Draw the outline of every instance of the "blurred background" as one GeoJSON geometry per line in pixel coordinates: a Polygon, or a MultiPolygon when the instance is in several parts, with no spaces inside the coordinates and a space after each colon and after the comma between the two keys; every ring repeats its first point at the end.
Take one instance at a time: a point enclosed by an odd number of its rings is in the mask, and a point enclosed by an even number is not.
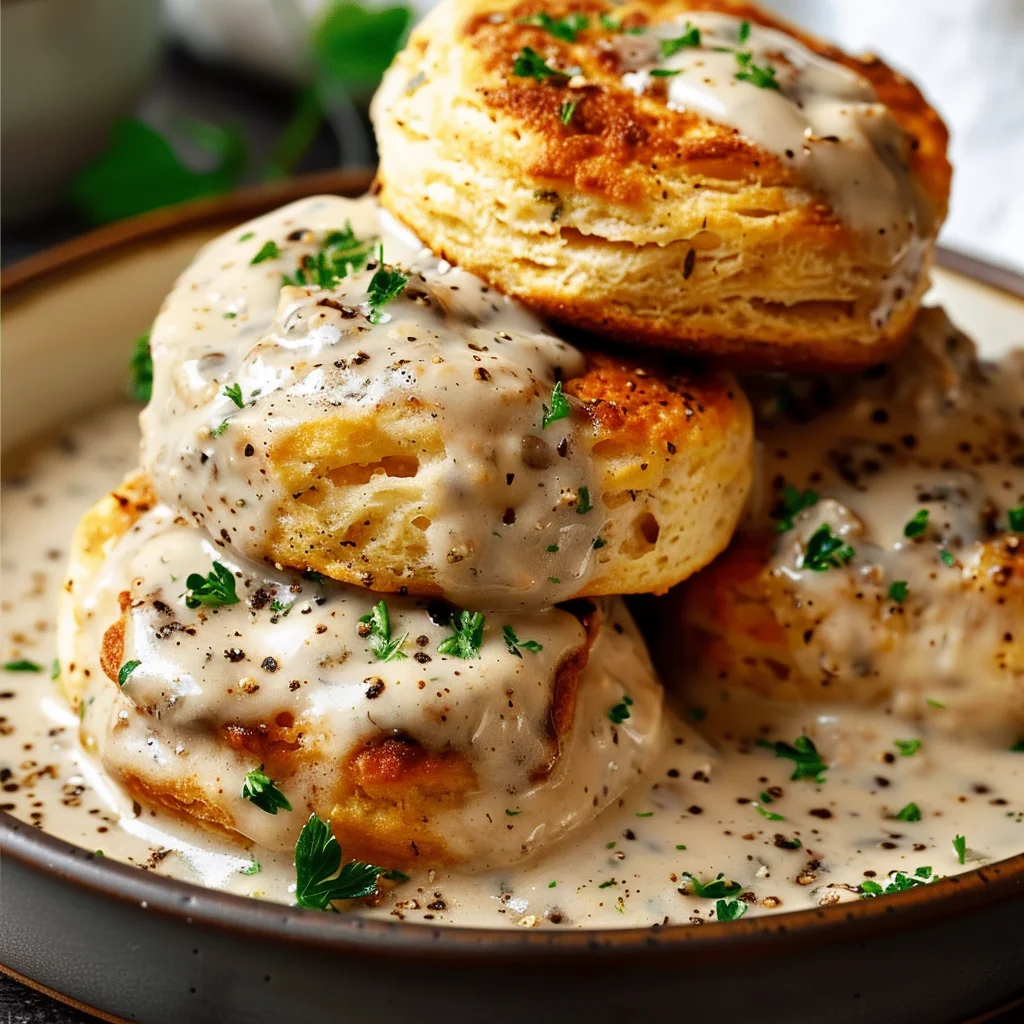
{"type": "MultiPolygon", "coordinates": [[[[432,0],[345,2],[330,0],[7,0],[0,1],[0,209],[3,262],[10,262],[95,226],[189,199],[222,194],[240,186],[328,168],[373,166],[374,148],[365,108],[392,55],[432,0]]],[[[874,51],[917,81],[950,124],[956,173],[952,211],[943,239],[944,244],[1024,271],[1024,0],[767,0],[767,6],[854,51],[874,51]]]]}

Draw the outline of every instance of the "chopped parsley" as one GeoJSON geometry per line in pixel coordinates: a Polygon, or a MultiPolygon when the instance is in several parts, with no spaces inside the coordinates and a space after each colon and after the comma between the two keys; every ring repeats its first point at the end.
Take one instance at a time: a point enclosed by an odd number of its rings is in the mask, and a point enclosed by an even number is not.
{"type": "Polygon", "coordinates": [[[568,126],[572,120],[579,101],[565,101],[560,108],[560,120],[563,125],[568,126]]]}
{"type": "Polygon", "coordinates": [[[54,658],[52,662],[51,675],[51,680],[56,680],[60,678],[61,672],[61,666],[58,658],[54,658]]]}
{"type": "Polygon", "coordinates": [[[792,745],[782,741],[770,742],[763,739],[757,739],[757,745],[773,751],[777,758],[786,758],[794,761],[794,770],[790,780],[809,778],[820,784],[824,782],[823,774],[829,766],[821,759],[814,743],[809,737],[802,735],[797,737],[792,745]]]}
{"type": "Polygon", "coordinates": [[[211,429],[210,433],[212,437],[219,437],[228,429],[229,423],[227,420],[223,420],[217,427],[211,429]]]}
{"type": "Polygon", "coordinates": [[[559,544],[551,544],[546,547],[546,551],[551,553],[559,551],[559,544]]]}
{"type": "Polygon", "coordinates": [[[118,685],[123,688],[126,684],[131,674],[141,665],[141,661],[132,659],[128,661],[120,667],[118,674],[118,685]]]}
{"type": "Polygon", "coordinates": [[[223,314],[223,318],[228,319],[233,319],[237,318],[237,313],[233,311],[228,311],[223,314]]]}
{"type": "Polygon", "coordinates": [[[275,598],[271,603],[270,608],[271,612],[286,617],[296,602],[295,600],[285,604],[282,603],[275,598]]]}
{"type": "Polygon", "coordinates": [[[683,69],[677,69],[655,68],[649,72],[650,77],[655,78],[665,78],[674,77],[682,73],[683,69]]]}
{"type": "Polygon", "coordinates": [[[765,807],[762,803],[754,802],[754,805],[759,814],[768,820],[773,821],[782,821],[786,820],[784,816],[772,811],[765,807]]]}
{"type": "Polygon", "coordinates": [[[741,900],[736,899],[726,900],[719,899],[716,903],[716,916],[719,921],[727,922],[739,919],[746,911],[747,907],[746,903],[741,900]]]}
{"type": "Polygon", "coordinates": [[[946,709],[946,704],[942,702],[932,698],[926,698],[926,704],[930,707],[936,709],[946,709]]]}
{"type": "Polygon", "coordinates": [[[630,708],[634,701],[628,696],[624,695],[621,702],[611,707],[607,712],[607,716],[615,725],[620,724],[631,717],[630,708]]]}
{"type": "Polygon", "coordinates": [[[679,37],[660,40],[659,46],[662,57],[670,57],[685,48],[699,47],[701,43],[701,34],[699,28],[687,22],[685,32],[679,37]]]}
{"type": "Polygon", "coordinates": [[[929,865],[915,869],[913,876],[900,871],[892,871],[889,875],[889,880],[885,886],[871,879],[865,880],[858,887],[861,898],[870,898],[904,891],[933,882],[938,880],[938,876],[933,876],[933,870],[929,865]]]}
{"type": "Polygon", "coordinates": [[[738,32],[738,42],[742,44],[748,40],[751,32],[751,23],[747,20],[743,20],[740,25],[738,32]]]}
{"type": "Polygon", "coordinates": [[[523,812],[519,809],[506,809],[505,812],[507,816],[512,817],[520,815],[523,812]]]}
{"type": "Polygon", "coordinates": [[[960,864],[964,866],[965,862],[967,849],[966,839],[964,835],[956,835],[952,842],[953,847],[957,855],[960,864]]]}
{"type": "Polygon", "coordinates": [[[360,635],[365,635],[373,652],[378,660],[387,661],[401,660],[408,656],[400,650],[408,637],[408,632],[399,638],[392,639],[389,612],[385,601],[381,600],[373,608],[371,612],[363,616],[357,621],[369,630],[360,629],[360,635]]]}
{"type": "Polygon", "coordinates": [[[205,577],[198,573],[189,574],[186,580],[185,604],[188,608],[194,609],[202,605],[213,607],[238,603],[239,599],[236,593],[234,576],[222,563],[215,561],[211,572],[205,577]]]}
{"type": "Polygon", "coordinates": [[[896,816],[897,819],[906,822],[917,822],[921,820],[921,810],[915,802],[910,802],[899,811],[896,816]]]}
{"type": "Polygon", "coordinates": [[[577,12],[570,14],[563,18],[553,18],[544,11],[518,20],[520,24],[526,24],[541,28],[557,39],[571,43],[575,42],[579,32],[589,28],[589,20],[586,15],[577,12]]]}
{"type": "Polygon", "coordinates": [[[1018,533],[1024,533],[1024,505],[1022,505],[1008,510],[1008,524],[1011,531],[1018,533]]]}
{"type": "Polygon", "coordinates": [[[21,660],[10,661],[4,664],[4,670],[10,672],[42,672],[42,666],[28,659],[19,659],[21,660]]]}
{"type": "Polygon", "coordinates": [[[258,769],[252,769],[246,774],[241,793],[242,798],[248,800],[265,812],[276,815],[279,809],[292,810],[291,804],[283,793],[277,787],[270,777],[264,773],[264,765],[261,764],[258,769]]]}
{"type": "Polygon", "coordinates": [[[620,20],[610,13],[606,12],[601,14],[599,19],[602,27],[606,30],[612,32],[639,35],[644,33],[644,28],[641,26],[636,26],[624,29],[620,20]]]}
{"type": "Polygon", "coordinates": [[[904,525],[904,536],[911,539],[919,537],[923,535],[927,529],[929,517],[929,509],[921,509],[904,525]]]}
{"type": "Polygon", "coordinates": [[[793,529],[794,519],[801,511],[815,506],[819,500],[819,495],[811,489],[800,491],[790,485],[783,489],[780,498],[779,504],[773,515],[777,520],[777,529],[780,533],[793,529]]]}
{"type": "Polygon", "coordinates": [[[954,567],[957,561],[956,557],[947,549],[942,549],[939,553],[940,560],[948,567],[954,567]]]}
{"type": "Polygon", "coordinates": [[[647,818],[653,816],[654,812],[646,811],[648,812],[636,812],[636,818],[647,818]]]}
{"type": "Polygon", "coordinates": [[[619,883],[613,878],[599,884],[598,888],[603,889],[615,886],[619,883]]]}
{"type": "Polygon", "coordinates": [[[888,595],[889,599],[901,604],[905,601],[909,589],[907,581],[894,581],[890,586],[888,590],[888,595]]]}
{"type": "Polygon", "coordinates": [[[378,307],[387,304],[399,296],[403,291],[408,281],[408,277],[393,267],[383,262],[383,248],[378,244],[377,251],[378,266],[368,285],[367,296],[369,304],[373,307],[370,318],[373,323],[381,322],[381,316],[378,311],[378,307]]]}
{"type": "Polygon", "coordinates": [[[243,242],[255,237],[255,232],[251,231],[247,231],[240,236],[238,240],[239,243],[243,242]]]}
{"type": "Polygon", "coordinates": [[[258,860],[254,859],[250,864],[243,868],[239,869],[239,873],[246,876],[251,876],[257,873],[261,870],[261,866],[258,860]]]}
{"type": "Polygon", "coordinates": [[[153,376],[153,365],[151,351],[150,331],[146,331],[135,340],[128,366],[130,375],[129,396],[136,401],[149,402],[152,394],[153,376]]]}
{"type": "Polygon", "coordinates": [[[297,286],[314,286],[323,289],[332,289],[343,279],[364,267],[375,250],[376,239],[360,240],[353,231],[347,220],[344,230],[335,230],[328,233],[316,252],[302,257],[293,276],[283,275],[283,284],[297,286]]]}
{"type": "Polygon", "coordinates": [[[441,641],[437,648],[439,653],[466,659],[477,658],[480,654],[485,620],[482,613],[462,610],[452,618],[452,635],[441,641]]]}
{"type": "Polygon", "coordinates": [[[688,872],[682,872],[682,877],[687,880],[693,893],[699,898],[722,899],[733,896],[741,891],[742,887],[738,882],[726,880],[723,873],[719,873],[714,880],[703,882],[688,872]]]}
{"type": "Polygon", "coordinates": [[[759,88],[781,91],[777,81],[775,68],[770,65],[760,66],[754,63],[752,54],[748,52],[737,52],[735,56],[739,68],[736,72],[734,77],[738,80],[747,82],[759,88]]]}
{"type": "Polygon", "coordinates": [[[551,397],[551,404],[550,411],[547,405],[542,405],[542,429],[546,429],[550,424],[569,416],[571,412],[571,407],[569,401],[563,394],[561,382],[557,382],[554,386],[551,397]]]}
{"type": "Polygon", "coordinates": [[[364,898],[376,892],[379,878],[383,876],[401,880],[401,875],[361,861],[350,861],[342,864],[342,850],[326,822],[313,813],[303,827],[295,846],[296,888],[296,901],[299,906],[309,909],[326,910],[334,900],[364,898]]]}
{"type": "Polygon", "coordinates": [[[521,658],[522,656],[520,648],[524,649],[533,653],[537,653],[543,650],[543,646],[536,641],[532,640],[521,641],[517,636],[511,625],[503,625],[503,636],[507,647],[510,653],[515,656],[521,658]]]}
{"type": "Polygon", "coordinates": [[[256,265],[268,260],[280,258],[281,252],[279,246],[272,240],[268,240],[250,261],[250,265],[256,265]]]}
{"type": "Polygon", "coordinates": [[[224,388],[223,395],[229,398],[239,409],[244,408],[244,402],[240,384],[236,383],[224,388]]]}
{"type": "Polygon", "coordinates": [[[542,56],[530,47],[523,47],[513,61],[513,75],[517,77],[533,78],[539,81],[550,79],[559,83],[567,81],[570,76],[564,72],[550,66],[542,56]]]}
{"type": "Polygon", "coordinates": [[[578,490],[578,503],[576,509],[577,514],[584,515],[593,509],[588,486],[581,486],[578,490]]]}
{"type": "Polygon", "coordinates": [[[822,524],[807,541],[807,547],[799,562],[799,567],[822,573],[832,568],[842,568],[854,557],[855,551],[843,539],[834,535],[829,524],[822,524]]]}
{"type": "Polygon", "coordinates": [[[894,741],[895,745],[899,751],[900,756],[907,757],[911,756],[917,752],[922,746],[922,741],[916,738],[908,740],[900,740],[898,739],[894,741]]]}

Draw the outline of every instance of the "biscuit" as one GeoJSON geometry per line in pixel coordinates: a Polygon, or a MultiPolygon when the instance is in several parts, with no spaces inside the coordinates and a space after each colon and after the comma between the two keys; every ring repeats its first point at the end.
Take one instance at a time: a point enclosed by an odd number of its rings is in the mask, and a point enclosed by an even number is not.
{"type": "Polygon", "coordinates": [[[946,212],[950,178],[944,125],[914,86],[875,57],[855,58],[785,25],[750,3],[726,0],[638,0],[617,6],[585,1],[540,4],[534,0],[445,0],[428,13],[386,75],[371,109],[380,151],[379,185],[381,202],[435,251],[550,317],[633,344],[649,343],[763,367],[823,369],[860,367],[888,358],[904,340],[927,283],[933,241],[946,212]]]}

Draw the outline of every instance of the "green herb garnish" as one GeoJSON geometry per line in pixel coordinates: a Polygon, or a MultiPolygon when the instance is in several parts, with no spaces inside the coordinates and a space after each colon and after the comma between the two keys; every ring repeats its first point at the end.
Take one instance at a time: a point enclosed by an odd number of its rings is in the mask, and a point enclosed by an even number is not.
{"type": "Polygon", "coordinates": [[[202,605],[213,607],[238,603],[239,599],[236,593],[234,575],[222,564],[215,561],[211,572],[205,577],[198,573],[191,573],[186,580],[186,588],[185,603],[188,608],[194,609],[202,605]]]}
{"type": "Polygon", "coordinates": [[[249,865],[244,868],[239,869],[239,873],[246,876],[251,876],[259,872],[261,868],[259,861],[254,859],[249,865]]]}
{"type": "Polygon", "coordinates": [[[130,660],[120,667],[118,674],[118,685],[123,688],[127,682],[130,676],[141,664],[141,660],[130,660]]]}
{"type": "Polygon", "coordinates": [[[560,120],[563,125],[568,126],[572,120],[579,101],[566,101],[561,105],[560,112],[560,120]]]}
{"type": "Polygon", "coordinates": [[[746,911],[747,907],[746,903],[741,900],[720,900],[716,901],[716,916],[719,921],[727,922],[739,919],[746,911]]]}
{"type": "Polygon", "coordinates": [[[773,821],[782,821],[786,820],[785,817],[768,809],[761,803],[754,802],[754,805],[759,814],[768,820],[773,821]]]}
{"type": "Polygon", "coordinates": [[[939,553],[940,560],[948,567],[954,567],[957,561],[956,557],[947,549],[942,549],[939,553]]]}
{"type": "Polygon", "coordinates": [[[607,713],[607,717],[615,724],[620,724],[631,717],[629,708],[633,705],[633,700],[628,696],[624,695],[621,702],[611,707],[607,713]]]}
{"type": "Polygon", "coordinates": [[[50,680],[56,680],[60,678],[61,672],[61,666],[58,658],[54,658],[52,663],[50,680]]]}
{"type": "Polygon", "coordinates": [[[353,232],[350,222],[346,221],[345,230],[336,230],[328,233],[316,252],[303,257],[293,275],[283,275],[283,284],[302,287],[313,286],[323,289],[332,289],[343,279],[365,266],[377,245],[376,240],[360,240],[353,232]]]}
{"type": "Polygon", "coordinates": [[[715,879],[704,883],[688,872],[682,872],[682,877],[688,880],[694,894],[700,898],[720,899],[732,896],[741,891],[742,887],[738,882],[725,880],[723,873],[719,873],[715,879]]]}
{"type": "Polygon", "coordinates": [[[588,486],[581,486],[578,490],[578,503],[576,509],[576,513],[581,515],[587,513],[592,510],[593,506],[591,500],[588,486]]]}
{"type": "Polygon", "coordinates": [[[921,820],[921,812],[918,806],[915,802],[910,802],[899,811],[896,816],[897,819],[906,822],[917,822],[921,820]]]}
{"type": "Polygon", "coordinates": [[[782,741],[770,742],[763,739],[757,739],[757,745],[773,751],[777,758],[786,758],[794,761],[794,770],[790,780],[809,778],[820,784],[824,782],[823,774],[829,766],[821,759],[814,743],[809,737],[801,735],[795,739],[792,745],[782,741]]]}
{"type": "Polygon", "coordinates": [[[923,535],[927,529],[929,517],[929,509],[921,509],[904,525],[904,536],[911,539],[919,537],[923,535]]]}
{"type": "Polygon", "coordinates": [[[485,620],[482,613],[460,610],[453,618],[451,636],[441,641],[437,648],[439,653],[466,659],[477,658],[480,654],[485,620]]]}
{"type": "Polygon", "coordinates": [[[229,428],[229,422],[225,419],[216,427],[211,429],[210,433],[213,438],[219,437],[229,428]]]}
{"type": "Polygon", "coordinates": [[[28,659],[19,659],[21,660],[10,661],[4,664],[4,670],[11,672],[32,672],[34,673],[42,671],[42,666],[28,659]]]}
{"type": "Polygon", "coordinates": [[[520,648],[536,653],[540,652],[543,648],[541,644],[533,640],[521,641],[517,636],[511,625],[503,625],[503,636],[508,649],[511,654],[517,657],[522,657],[520,648]]]}
{"type": "Polygon", "coordinates": [[[777,81],[775,68],[770,65],[760,66],[753,62],[752,55],[748,52],[739,53],[735,54],[739,68],[734,77],[738,80],[747,82],[759,88],[781,91],[777,81]]]}
{"type": "Polygon", "coordinates": [[[557,382],[554,386],[551,397],[551,407],[542,404],[542,429],[547,428],[551,423],[569,416],[571,412],[571,407],[567,397],[563,394],[561,382],[557,382]]]}
{"type": "Polygon", "coordinates": [[[670,39],[663,39],[659,41],[659,47],[662,57],[670,57],[685,48],[699,47],[701,43],[701,34],[699,28],[687,22],[685,32],[681,36],[670,39]]]}
{"type": "Polygon", "coordinates": [[[794,519],[801,511],[815,506],[819,500],[819,496],[815,491],[808,489],[800,491],[790,485],[782,489],[778,510],[775,514],[777,520],[777,529],[780,533],[793,529],[794,519]]]}
{"type": "Polygon", "coordinates": [[[359,861],[349,861],[342,865],[342,850],[326,822],[313,813],[303,827],[295,846],[296,888],[296,901],[299,906],[309,909],[326,910],[334,900],[364,898],[376,892],[379,877],[392,875],[385,869],[359,861]]]}
{"type": "Polygon", "coordinates": [[[917,868],[912,876],[899,871],[890,872],[888,882],[884,887],[879,883],[870,879],[864,881],[858,887],[861,898],[870,898],[900,892],[939,880],[937,876],[933,877],[932,867],[927,866],[917,868]]]}
{"type": "Polygon", "coordinates": [[[252,769],[246,774],[241,793],[242,798],[248,800],[265,812],[276,815],[279,809],[292,810],[291,804],[270,778],[264,772],[262,763],[258,769],[252,769]]]}
{"type": "Polygon", "coordinates": [[[389,612],[385,601],[381,600],[373,607],[372,611],[359,618],[359,623],[369,627],[366,637],[373,652],[378,660],[387,661],[401,660],[408,656],[400,650],[408,637],[408,632],[399,638],[392,639],[389,612]]]}
{"type": "Polygon", "coordinates": [[[738,32],[738,42],[742,44],[748,40],[751,32],[751,23],[747,20],[743,20],[740,25],[738,32]]]}
{"type": "Polygon", "coordinates": [[[244,402],[240,384],[236,383],[230,386],[226,386],[222,394],[227,397],[239,408],[244,408],[244,402]]]}
{"type": "Polygon", "coordinates": [[[901,604],[905,601],[909,589],[907,581],[894,581],[890,586],[888,590],[888,595],[889,599],[901,604]]]}
{"type": "Polygon", "coordinates": [[[513,75],[520,77],[533,78],[539,81],[550,79],[557,82],[563,82],[568,80],[570,76],[564,72],[550,66],[542,56],[530,47],[523,47],[519,54],[515,57],[513,64],[513,75]]]}
{"type": "Polygon", "coordinates": [[[1022,505],[1008,510],[1008,524],[1011,531],[1018,533],[1024,533],[1024,505],[1022,505]]]}
{"type": "Polygon", "coordinates": [[[908,757],[916,753],[922,745],[922,741],[916,738],[908,740],[895,740],[894,742],[901,756],[908,757]]]}
{"type": "Polygon", "coordinates": [[[256,265],[268,260],[280,258],[281,251],[275,241],[268,240],[250,261],[250,265],[256,265]]]}
{"type": "Polygon", "coordinates": [[[512,817],[520,815],[523,812],[519,809],[506,809],[505,812],[507,816],[512,817]]]}
{"type": "Polygon", "coordinates": [[[808,540],[806,550],[799,562],[799,567],[822,573],[832,568],[843,568],[854,556],[855,552],[843,539],[834,535],[829,524],[822,524],[808,540]]]}
{"type": "Polygon", "coordinates": [[[967,850],[966,839],[964,835],[956,835],[952,842],[952,844],[956,853],[960,864],[964,866],[967,850]]]}
{"type": "Polygon", "coordinates": [[[151,353],[150,331],[146,331],[135,340],[128,366],[130,375],[129,389],[129,396],[136,401],[149,402],[152,394],[153,376],[153,365],[151,353]]]}
{"type": "Polygon", "coordinates": [[[589,28],[589,19],[582,13],[572,13],[563,18],[553,18],[545,12],[541,12],[518,20],[520,24],[526,24],[541,28],[557,39],[571,43],[575,42],[579,32],[589,28]]]}
{"type": "Polygon", "coordinates": [[[383,249],[378,245],[377,253],[378,265],[376,270],[368,285],[367,294],[367,299],[372,308],[370,316],[371,322],[376,323],[382,322],[383,315],[379,313],[379,307],[390,302],[399,296],[403,292],[408,280],[407,276],[393,267],[383,262],[383,249]]]}
{"type": "Polygon", "coordinates": [[[655,78],[665,78],[674,77],[682,73],[683,69],[676,69],[654,68],[649,73],[650,77],[655,78]]]}

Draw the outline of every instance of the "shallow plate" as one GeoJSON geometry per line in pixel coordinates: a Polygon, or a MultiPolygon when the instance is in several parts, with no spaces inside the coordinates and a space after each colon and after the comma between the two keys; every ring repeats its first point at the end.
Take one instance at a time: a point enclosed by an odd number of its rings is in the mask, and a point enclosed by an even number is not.
{"type": "MultiPolygon", "coordinates": [[[[259,1024],[289,1019],[517,1022],[543,1020],[630,1021],[642,1015],[722,1021],[958,1021],[1009,1002],[1024,984],[1024,855],[887,898],[739,921],[722,926],[603,931],[453,929],[305,911],[211,891],[92,856],[0,812],[0,963],[10,973],[112,1018],[164,1023],[215,1019],[259,1024]]],[[[121,393],[129,341],[147,327],[170,285],[201,243],[231,225],[301,195],[323,190],[355,195],[366,187],[369,176],[331,174],[172,210],[102,230],[16,266],[3,279],[2,433],[6,450],[121,393]]],[[[969,333],[1024,342],[1024,279],[947,253],[935,280],[940,298],[969,333]]]]}

